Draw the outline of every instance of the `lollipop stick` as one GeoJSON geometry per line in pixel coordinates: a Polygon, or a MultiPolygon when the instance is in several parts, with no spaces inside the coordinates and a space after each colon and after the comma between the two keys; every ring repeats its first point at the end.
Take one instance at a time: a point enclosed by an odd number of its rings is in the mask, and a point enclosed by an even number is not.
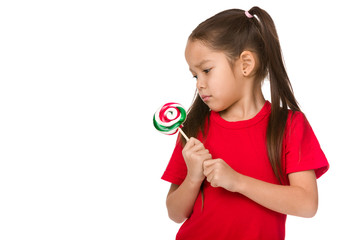
{"type": "Polygon", "coordinates": [[[189,139],[186,135],[181,129],[182,128],[178,128],[179,131],[186,140],[187,141],[189,141],[189,139]]]}

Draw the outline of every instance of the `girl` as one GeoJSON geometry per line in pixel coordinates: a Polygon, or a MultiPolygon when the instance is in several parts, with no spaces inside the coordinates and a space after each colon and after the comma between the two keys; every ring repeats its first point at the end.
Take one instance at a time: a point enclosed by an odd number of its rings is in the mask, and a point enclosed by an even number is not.
{"type": "Polygon", "coordinates": [[[318,204],[317,179],[328,170],[329,164],[307,119],[301,111],[295,98],[284,65],[278,38],[274,24],[267,12],[255,6],[248,11],[233,9],[221,12],[201,23],[189,36],[185,52],[185,56],[191,72],[196,80],[197,94],[183,129],[192,138],[187,142],[180,136],[162,179],[172,183],[166,201],[169,217],[177,223],[186,222],[181,226],[176,239],[284,239],[286,214],[304,217],[313,217],[317,210],[318,204]],[[271,103],[265,100],[261,90],[261,86],[266,76],[270,79],[271,103]]]}

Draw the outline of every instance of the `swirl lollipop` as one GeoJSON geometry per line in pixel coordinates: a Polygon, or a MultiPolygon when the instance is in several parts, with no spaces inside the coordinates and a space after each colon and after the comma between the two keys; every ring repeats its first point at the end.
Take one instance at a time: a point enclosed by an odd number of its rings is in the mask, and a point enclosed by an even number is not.
{"type": "Polygon", "coordinates": [[[186,119],[186,112],[182,105],[181,105],[177,103],[166,103],[155,112],[153,119],[153,123],[155,128],[162,133],[170,135],[177,133],[179,131],[188,142],[189,138],[186,135],[181,129],[182,124],[186,119]]]}

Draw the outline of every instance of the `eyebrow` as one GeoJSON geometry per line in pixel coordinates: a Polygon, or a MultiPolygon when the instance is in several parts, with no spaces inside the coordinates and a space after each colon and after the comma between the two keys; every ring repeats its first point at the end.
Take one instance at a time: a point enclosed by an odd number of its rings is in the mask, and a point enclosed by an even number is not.
{"type": "MultiPolygon", "coordinates": [[[[211,61],[210,59],[204,59],[206,60],[202,60],[199,64],[195,65],[196,68],[198,68],[202,66],[204,64],[211,61]]],[[[188,69],[192,72],[195,72],[190,68],[188,69]]]]}

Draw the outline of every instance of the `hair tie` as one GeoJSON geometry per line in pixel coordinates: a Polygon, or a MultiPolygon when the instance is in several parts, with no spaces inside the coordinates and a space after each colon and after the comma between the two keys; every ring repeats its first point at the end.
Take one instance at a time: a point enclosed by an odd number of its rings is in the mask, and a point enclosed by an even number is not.
{"type": "Polygon", "coordinates": [[[253,18],[253,14],[252,16],[248,11],[245,11],[245,13],[246,17],[251,18],[253,18]]]}

